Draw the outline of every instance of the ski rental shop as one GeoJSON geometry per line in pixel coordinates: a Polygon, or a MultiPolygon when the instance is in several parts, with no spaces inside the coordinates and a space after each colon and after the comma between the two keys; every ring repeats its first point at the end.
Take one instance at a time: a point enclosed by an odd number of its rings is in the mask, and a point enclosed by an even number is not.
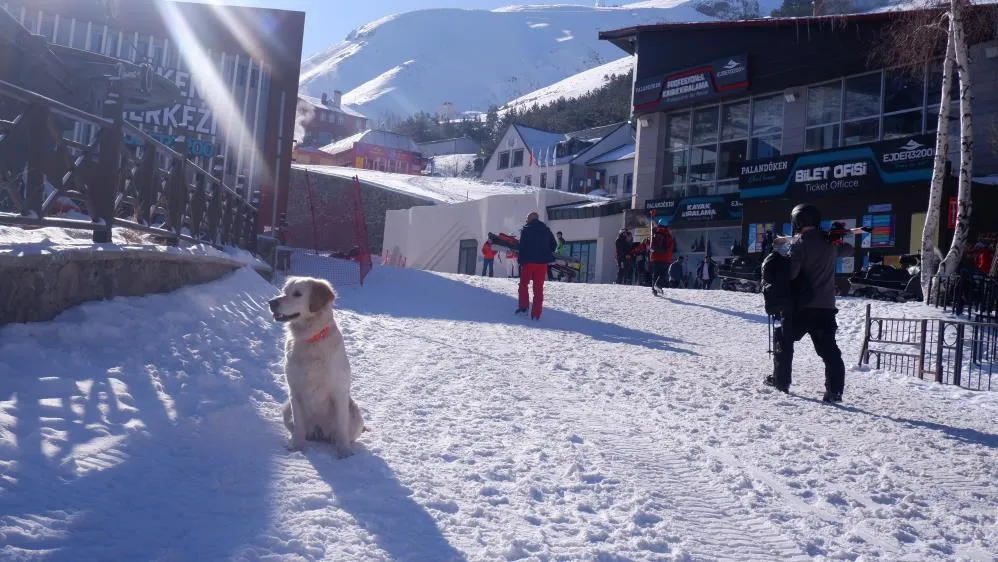
{"type": "MultiPolygon", "coordinates": [[[[637,141],[633,208],[668,221],[677,239],[677,252],[690,256],[700,247],[719,257],[731,249],[727,242],[734,235],[749,252],[759,252],[766,230],[787,231],[792,206],[806,201],[818,205],[827,221],[843,221],[848,226],[870,226],[874,232],[854,238],[855,255],[840,261],[839,270],[844,275],[863,265],[874,250],[889,262],[918,249],[928,198],[940,97],[942,53],[901,68],[886,68],[874,54],[899,16],[897,12],[799,18],[777,18],[731,22],[665,23],[604,32],[599,35],[636,57],[633,102],[637,141]]],[[[972,239],[989,240],[998,232],[998,217],[991,211],[998,203],[998,189],[988,177],[998,175],[992,122],[998,119],[998,42],[992,33],[972,38],[970,50],[974,83],[975,152],[972,239]]],[[[948,157],[950,161],[938,238],[944,248],[952,236],[956,190],[955,171],[959,165],[959,142],[952,141],[948,157]]],[[[959,134],[958,91],[951,97],[950,135],[959,134]]],[[[974,6],[974,17],[996,18],[998,6],[974,6]]]]}

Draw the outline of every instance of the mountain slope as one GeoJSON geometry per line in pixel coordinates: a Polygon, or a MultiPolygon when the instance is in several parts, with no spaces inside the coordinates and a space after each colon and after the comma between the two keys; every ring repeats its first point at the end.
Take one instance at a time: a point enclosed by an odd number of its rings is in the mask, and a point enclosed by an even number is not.
{"type": "Polygon", "coordinates": [[[507,103],[500,108],[500,115],[510,110],[523,111],[528,109],[534,105],[543,106],[556,101],[561,98],[574,99],[605,86],[612,75],[625,75],[631,71],[635,60],[629,56],[624,57],[568,77],[559,81],[519,97],[507,103]]]}
{"type": "MultiPolygon", "coordinates": [[[[595,8],[587,6],[513,6],[492,11],[453,9],[420,10],[386,17],[355,30],[343,41],[303,61],[300,84],[303,92],[316,96],[337,89],[344,92],[343,101],[377,119],[392,114],[406,116],[421,110],[435,113],[444,102],[452,102],[456,111],[484,110],[586,70],[621,58],[624,54],[612,44],[598,40],[598,31],[664,21],[697,21],[712,19],[697,11],[694,1],[663,0],[616,8],[595,8]]],[[[774,0],[763,0],[762,14],[779,4],[774,0]]]]}

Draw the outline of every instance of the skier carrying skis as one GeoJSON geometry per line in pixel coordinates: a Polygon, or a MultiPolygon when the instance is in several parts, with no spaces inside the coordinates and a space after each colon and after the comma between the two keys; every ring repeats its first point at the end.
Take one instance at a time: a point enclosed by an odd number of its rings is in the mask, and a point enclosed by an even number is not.
{"type": "Polygon", "coordinates": [[[527,221],[521,230],[517,250],[520,267],[520,274],[517,315],[527,312],[530,302],[528,292],[528,283],[533,282],[533,300],[530,312],[531,319],[539,320],[541,314],[543,302],[543,290],[548,264],[553,261],[553,253],[557,247],[557,242],[549,227],[539,220],[538,212],[530,212],[527,217],[527,221]]]}
{"type": "MultiPolygon", "coordinates": [[[[768,282],[770,295],[784,292],[782,304],[767,301],[767,313],[779,313],[781,324],[774,332],[774,372],[763,383],[788,393],[792,380],[792,366],[794,343],[809,334],[816,352],[825,364],[826,391],[823,398],[824,402],[841,402],[844,388],[845,366],[835,339],[837,324],[835,265],[838,257],[852,250],[852,246],[832,239],[819,229],[821,218],[819,210],[811,204],[796,205],[791,214],[794,236],[789,246],[789,259],[784,262],[776,257],[778,252],[770,253],[763,265],[763,292],[766,299],[768,282]],[[774,291],[774,286],[787,281],[791,290],[774,291]]],[[[784,237],[773,241],[778,246],[788,242],[784,237]]]]}

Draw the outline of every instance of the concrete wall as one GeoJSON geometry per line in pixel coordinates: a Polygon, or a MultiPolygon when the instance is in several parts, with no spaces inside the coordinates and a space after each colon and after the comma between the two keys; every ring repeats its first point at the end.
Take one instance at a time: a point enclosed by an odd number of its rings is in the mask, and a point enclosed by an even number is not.
{"type": "MultiPolygon", "coordinates": [[[[477,200],[445,205],[413,207],[407,210],[390,210],[386,213],[383,253],[404,258],[407,267],[432,271],[458,273],[460,240],[473,239],[479,248],[487,238],[488,233],[504,232],[518,234],[528,212],[537,211],[545,219],[547,206],[574,202],[583,199],[577,195],[544,190],[526,194],[495,195],[477,200]]],[[[505,275],[504,266],[496,263],[496,275],[505,275]]],[[[481,254],[476,250],[476,264],[480,264],[481,254]]],[[[567,239],[572,240],[567,229],[562,227],[567,239]]],[[[586,221],[557,221],[560,223],[586,221]]],[[[586,239],[594,239],[588,233],[586,239]]]]}
{"type": "MultiPolygon", "coordinates": [[[[288,208],[288,226],[286,244],[290,246],[331,251],[347,251],[357,243],[353,183],[351,179],[310,172],[309,177],[312,185],[311,204],[305,178],[305,170],[292,167],[290,181],[291,190],[288,208]],[[316,228],[313,229],[312,207],[314,207],[316,228]]],[[[360,189],[369,246],[373,254],[382,254],[385,229],[386,212],[390,210],[408,209],[418,206],[434,205],[431,201],[361,182],[360,189]]]]}
{"type": "Polygon", "coordinates": [[[176,254],[144,250],[129,250],[98,252],[88,249],[24,256],[0,256],[0,325],[15,322],[34,322],[51,320],[65,310],[88,301],[103,300],[121,296],[139,296],[154,293],[170,292],[185,286],[214,281],[242,267],[242,263],[222,258],[176,254]]]}

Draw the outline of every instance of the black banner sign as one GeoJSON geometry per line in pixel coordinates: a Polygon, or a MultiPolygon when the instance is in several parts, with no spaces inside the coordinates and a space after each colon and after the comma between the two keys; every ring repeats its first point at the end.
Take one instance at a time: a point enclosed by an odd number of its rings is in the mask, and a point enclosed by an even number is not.
{"type": "Polygon", "coordinates": [[[655,220],[674,226],[711,221],[742,221],[742,206],[738,194],[722,194],[724,195],[649,200],[645,202],[645,209],[648,214],[654,213],[655,220]]]}
{"type": "Polygon", "coordinates": [[[831,150],[796,154],[768,159],[747,162],[740,167],[740,190],[742,199],[851,193],[899,184],[930,180],[935,152],[935,134],[929,134],[831,150]]]}
{"type": "Polygon", "coordinates": [[[635,83],[633,98],[634,110],[643,112],[664,110],[674,106],[711,99],[723,93],[747,89],[749,84],[747,55],[743,54],[714,61],[699,67],[691,68],[661,76],[640,80],[635,83]]]}

